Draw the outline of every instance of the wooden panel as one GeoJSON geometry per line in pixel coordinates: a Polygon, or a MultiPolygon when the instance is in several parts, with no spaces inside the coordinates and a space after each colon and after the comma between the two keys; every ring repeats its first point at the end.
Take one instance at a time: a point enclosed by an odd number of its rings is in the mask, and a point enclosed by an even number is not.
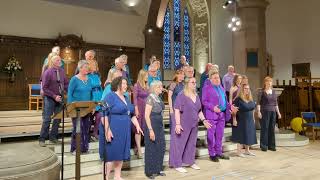
{"type": "MultiPolygon", "coordinates": [[[[53,39],[42,39],[0,35],[0,68],[2,69],[8,61],[9,57],[13,55],[20,61],[23,68],[23,72],[18,72],[14,83],[10,83],[8,75],[0,70],[0,104],[1,102],[0,110],[18,110],[27,109],[28,103],[28,91],[27,84],[39,83],[43,61],[51,51],[51,48],[57,43],[63,43],[62,48],[66,46],[65,42],[69,42],[68,40],[62,41],[63,37],[59,36],[57,40],[53,39]]],[[[127,54],[129,58],[128,60],[128,64],[130,68],[132,78],[136,80],[138,72],[142,67],[142,48],[126,47],[122,47],[122,51],[119,50],[119,46],[115,46],[87,43],[84,42],[77,45],[82,47],[77,47],[74,49],[75,62],[68,65],[69,77],[73,76],[79,57],[79,48],[81,48],[81,57],[84,58],[84,54],[86,50],[92,49],[97,52],[96,57],[99,64],[100,71],[102,78],[102,82],[106,81],[108,71],[113,63],[115,58],[122,54],[127,54]]],[[[77,39],[73,36],[66,36],[72,38],[72,40],[77,39]]]]}

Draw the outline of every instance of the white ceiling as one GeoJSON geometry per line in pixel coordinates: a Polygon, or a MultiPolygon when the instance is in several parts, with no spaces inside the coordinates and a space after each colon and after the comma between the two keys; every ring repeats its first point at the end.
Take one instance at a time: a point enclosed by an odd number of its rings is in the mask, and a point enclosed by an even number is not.
{"type": "Polygon", "coordinates": [[[56,3],[60,3],[74,6],[78,6],[97,10],[110,11],[131,15],[146,16],[148,15],[149,8],[151,1],[152,0],[44,0],[56,3]]]}

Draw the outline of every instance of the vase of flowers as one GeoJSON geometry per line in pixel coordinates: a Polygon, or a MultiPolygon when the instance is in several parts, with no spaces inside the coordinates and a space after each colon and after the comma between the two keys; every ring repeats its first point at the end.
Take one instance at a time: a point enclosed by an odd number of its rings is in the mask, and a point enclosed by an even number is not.
{"type": "Polygon", "coordinates": [[[4,68],[4,72],[8,73],[9,77],[9,81],[12,82],[16,81],[15,80],[15,76],[17,71],[22,71],[22,67],[19,61],[13,56],[12,55],[9,59],[7,64],[6,64],[4,68]]]}

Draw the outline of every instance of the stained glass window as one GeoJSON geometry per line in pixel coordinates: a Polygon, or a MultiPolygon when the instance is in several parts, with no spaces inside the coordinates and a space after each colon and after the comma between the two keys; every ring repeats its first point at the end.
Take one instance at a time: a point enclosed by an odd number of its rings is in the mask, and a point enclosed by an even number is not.
{"type": "Polygon", "coordinates": [[[175,68],[179,65],[180,61],[181,48],[180,35],[180,6],[181,1],[179,0],[174,0],[173,6],[174,14],[174,64],[175,68]]]}
{"type": "Polygon", "coordinates": [[[163,55],[164,69],[170,69],[171,61],[171,37],[170,39],[171,33],[171,25],[170,20],[171,22],[170,15],[170,9],[167,7],[164,20],[164,27],[163,44],[163,55]]]}
{"type": "Polygon", "coordinates": [[[191,25],[189,13],[186,7],[181,7],[182,0],[173,0],[167,5],[172,5],[173,8],[167,7],[164,19],[163,47],[164,69],[171,69],[173,66],[174,70],[180,63],[180,56],[185,55],[188,63],[190,64],[191,58],[191,40],[190,29],[191,25]],[[183,41],[181,40],[183,36],[183,41]],[[183,12],[183,14],[180,13],[183,12]]]}
{"type": "Polygon", "coordinates": [[[190,41],[190,25],[189,14],[187,8],[185,8],[184,13],[184,26],[183,24],[184,32],[184,54],[186,57],[188,63],[190,63],[191,54],[190,51],[191,42],[190,41]]]}

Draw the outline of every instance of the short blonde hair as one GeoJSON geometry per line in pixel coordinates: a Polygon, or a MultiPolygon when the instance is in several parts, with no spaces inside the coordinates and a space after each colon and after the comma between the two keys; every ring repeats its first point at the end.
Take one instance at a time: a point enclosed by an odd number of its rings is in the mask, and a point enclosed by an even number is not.
{"type": "Polygon", "coordinates": [[[265,87],[266,82],[270,82],[271,81],[272,83],[273,79],[269,76],[268,76],[264,78],[264,89],[265,87]]]}
{"type": "Polygon", "coordinates": [[[162,86],[162,82],[158,80],[153,80],[150,85],[150,90],[149,91],[150,93],[154,93],[155,92],[155,88],[159,86],[162,86]]]}
{"type": "Polygon", "coordinates": [[[122,72],[119,70],[115,69],[111,71],[110,74],[110,81],[114,80],[116,77],[122,76],[122,72]],[[118,74],[119,74],[119,76],[115,76],[118,74]]]}
{"type": "Polygon", "coordinates": [[[50,53],[48,57],[48,68],[52,68],[54,66],[53,63],[54,65],[54,61],[56,58],[60,58],[61,60],[61,57],[55,53],[50,53]]]}
{"type": "Polygon", "coordinates": [[[217,74],[219,75],[219,71],[215,68],[211,68],[213,69],[210,69],[208,75],[209,79],[210,79],[212,75],[217,74]]]}

